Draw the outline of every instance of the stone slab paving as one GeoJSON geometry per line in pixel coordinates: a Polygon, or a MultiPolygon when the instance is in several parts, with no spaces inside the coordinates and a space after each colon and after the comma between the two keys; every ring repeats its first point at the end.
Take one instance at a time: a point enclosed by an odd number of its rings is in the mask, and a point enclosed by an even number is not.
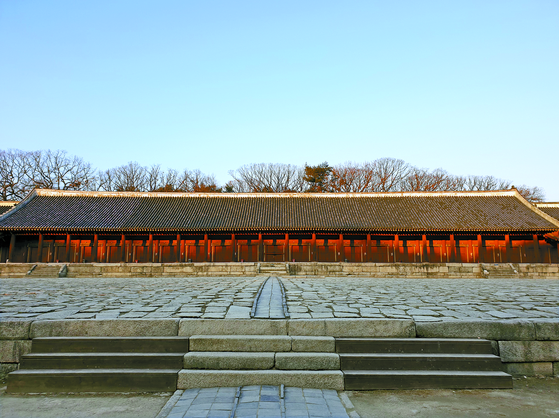
{"type": "MultiPolygon", "coordinates": [[[[471,320],[478,319],[539,319],[559,317],[559,279],[378,279],[357,277],[321,278],[281,277],[286,293],[289,316],[293,319],[328,318],[412,318],[417,321],[471,320]]],[[[208,319],[241,318],[249,319],[256,294],[266,277],[224,278],[112,278],[68,279],[0,279],[0,318],[57,319],[174,318],[197,318],[208,319]]]]}
{"type": "Polygon", "coordinates": [[[292,387],[264,386],[245,386],[236,388],[206,388],[185,390],[180,396],[172,400],[175,404],[170,409],[169,413],[157,418],[211,418],[308,418],[312,417],[337,418],[348,418],[349,416],[337,392],[333,390],[305,389],[292,387]]]}
{"type": "Polygon", "coordinates": [[[289,314],[292,319],[333,318],[390,318],[405,319],[412,318],[416,321],[468,320],[481,319],[538,319],[559,317],[559,279],[387,279],[346,277],[332,278],[282,278],[286,294],[289,314]]]}
{"type": "Polygon", "coordinates": [[[0,318],[55,319],[96,319],[141,318],[151,319],[166,318],[199,318],[204,319],[249,318],[256,294],[265,277],[237,278],[99,278],[77,279],[0,279],[0,318]]]}
{"type": "Polygon", "coordinates": [[[284,297],[279,280],[275,277],[270,277],[265,282],[258,298],[255,302],[254,318],[264,318],[281,319],[285,318],[284,307],[284,297]]]}

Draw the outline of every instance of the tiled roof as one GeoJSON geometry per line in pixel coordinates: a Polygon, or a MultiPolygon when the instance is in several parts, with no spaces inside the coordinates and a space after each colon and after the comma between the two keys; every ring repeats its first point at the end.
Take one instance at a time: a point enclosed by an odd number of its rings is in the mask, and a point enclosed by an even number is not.
{"type": "Polygon", "coordinates": [[[157,193],[75,192],[45,190],[36,190],[10,212],[0,216],[0,230],[121,231],[291,231],[299,230],[318,231],[558,231],[559,223],[524,200],[515,190],[494,192],[441,192],[346,194],[305,194],[157,193]]]}
{"type": "Polygon", "coordinates": [[[19,202],[13,201],[0,201],[0,215],[6,212],[16,205],[19,202]]]}
{"type": "Polygon", "coordinates": [[[559,202],[550,202],[548,203],[536,203],[536,205],[539,209],[555,219],[559,220],[559,202]]]}

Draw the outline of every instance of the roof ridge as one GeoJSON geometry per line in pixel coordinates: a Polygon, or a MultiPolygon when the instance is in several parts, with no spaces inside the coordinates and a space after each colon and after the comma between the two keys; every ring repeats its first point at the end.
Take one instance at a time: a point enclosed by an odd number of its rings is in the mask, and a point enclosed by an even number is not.
{"type": "Polygon", "coordinates": [[[343,198],[351,197],[355,198],[370,197],[444,197],[480,197],[513,196],[520,195],[514,189],[487,191],[416,191],[384,192],[322,193],[307,193],[301,192],[291,193],[212,193],[190,192],[127,192],[105,191],[77,191],[46,189],[35,189],[34,191],[38,196],[95,197],[124,197],[147,198],[156,197],[179,198],[193,197],[226,198],[244,197],[257,198],[308,198],[312,197],[319,198],[343,198]]]}

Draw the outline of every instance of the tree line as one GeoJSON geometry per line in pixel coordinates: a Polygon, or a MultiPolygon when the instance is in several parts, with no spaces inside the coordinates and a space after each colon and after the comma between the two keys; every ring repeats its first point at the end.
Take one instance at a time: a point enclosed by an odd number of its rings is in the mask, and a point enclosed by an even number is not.
{"type": "MultiPolygon", "coordinates": [[[[136,162],[132,162],[106,170],[98,170],[82,158],[60,150],[23,151],[16,149],[0,150],[0,184],[1,200],[22,200],[33,188],[42,188],[66,190],[115,191],[200,192],[302,193],[310,192],[319,193],[329,192],[341,193],[420,191],[480,191],[509,189],[513,186],[510,181],[490,176],[456,176],[442,169],[429,170],[411,165],[400,159],[383,158],[361,163],[348,162],[332,166],[326,162],[316,165],[300,165],[272,163],[257,163],[245,165],[229,172],[231,180],[220,186],[214,176],[195,170],[164,169],[158,164],[143,166],[136,162]]],[[[540,187],[516,186],[518,192],[531,202],[543,201],[545,197],[540,187]]]]}

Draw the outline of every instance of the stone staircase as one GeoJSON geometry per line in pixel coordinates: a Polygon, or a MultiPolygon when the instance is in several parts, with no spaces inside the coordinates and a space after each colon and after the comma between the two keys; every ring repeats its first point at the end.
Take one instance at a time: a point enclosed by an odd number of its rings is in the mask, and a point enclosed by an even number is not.
{"type": "Polygon", "coordinates": [[[190,337],[190,352],[184,356],[184,369],[179,372],[178,389],[185,389],[209,387],[227,387],[261,385],[277,386],[282,385],[297,387],[343,390],[343,376],[340,370],[339,357],[334,351],[335,346],[334,337],[300,337],[265,335],[203,335],[190,337]]]}
{"type": "Polygon", "coordinates": [[[174,337],[50,337],[33,339],[31,353],[23,356],[19,370],[9,374],[7,392],[14,393],[71,392],[156,392],[176,390],[178,371],[182,368],[183,356],[188,350],[188,338],[174,337]]]}
{"type": "Polygon", "coordinates": [[[491,264],[481,263],[480,266],[482,277],[487,278],[495,279],[496,278],[519,278],[519,267],[512,264],[513,263],[491,264]]]}
{"type": "Polygon", "coordinates": [[[38,278],[56,278],[60,277],[59,274],[60,270],[64,267],[64,264],[43,264],[39,264],[33,265],[31,269],[27,273],[27,277],[38,278]]]}
{"type": "Polygon", "coordinates": [[[503,372],[500,358],[492,353],[491,341],[476,339],[381,338],[337,338],[324,336],[248,335],[195,335],[188,337],[45,337],[33,339],[31,353],[23,356],[19,370],[9,374],[7,392],[12,393],[88,392],[158,392],[210,387],[230,387],[264,385],[343,390],[410,389],[444,388],[449,389],[488,388],[512,389],[512,377],[503,372]]]}
{"type": "Polygon", "coordinates": [[[259,265],[258,273],[261,275],[276,276],[288,276],[287,268],[287,264],[282,262],[283,263],[261,262],[259,265]]]}
{"type": "Polygon", "coordinates": [[[363,338],[337,338],[336,349],[340,356],[341,368],[344,374],[345,390],[404,389],[438,389],[499,388],[508,389],[512,388],[512,377],[502,371],[502,364],[500,358],[492,353],[491,342],[487,340],[469,339],[388,339],[363,338]]]}

